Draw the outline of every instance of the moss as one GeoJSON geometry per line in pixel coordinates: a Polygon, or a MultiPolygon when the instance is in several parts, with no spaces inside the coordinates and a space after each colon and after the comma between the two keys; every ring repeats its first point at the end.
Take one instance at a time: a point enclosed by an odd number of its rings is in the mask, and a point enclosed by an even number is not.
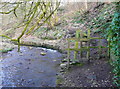
{"type": "Polygon", "coordinates": [[[65,80],[60,76],[57,76],[56,84],[58,85],[63,83],[62,82],[65,80]]]}
{"type": "Polygon", "coordinates": [[[12,51],[14,49],[12,48],[7,48],[5,49],[0,49],[0,52],[5,53],[9,52],[7,51],[12,51]]]}

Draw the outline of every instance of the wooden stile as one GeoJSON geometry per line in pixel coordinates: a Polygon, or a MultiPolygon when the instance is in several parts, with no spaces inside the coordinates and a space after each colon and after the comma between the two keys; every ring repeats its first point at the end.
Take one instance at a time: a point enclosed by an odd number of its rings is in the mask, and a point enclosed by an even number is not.
{"type": "MultiPolygon", "coordinates": [[[[110,56],[109,49],[110,51],[109,47],[102,46],[101,39],[105,39],[106,38],[96,37],[90,37],[91,31],[90,33],[90,28],[87,32],[87,34],[81,31],[82,30],[77,30],[76,32],[76,36],[73,38],[69,38],[67,39],[68,43],[68,48],[66,49],[68,52],[67,56],[68,54],[67,58],[69,59],[68,61],[68,65],[70,63],[70,52],[73,51],[74,51],[74,59],[72,60],[73,62],[78,61],[79,61],[79,59],[83,59],[82,58],[82,51],[87,51],[86,58],[87,59],[89,60],[90,58],[90,48],[98,48],[99,56],[100,58],[102,48],[108,48],[108,54],[107,54],[109,58],[110,56]],[[90,40],[93,40],[94,38],[95,40],[98,39],[99,41],[99,45],[94,47],[95,46],[90,46],[90,40]],[[74,48],[71,48],[70,46],[70,42],[74,42],[74,48]],[[83,47],[82,43],[84,42],[87,43],[86,47],[83,47]],[[78,52],[80,52],[80,56],[79,58],[78,60],[77,57],[78,52]]],[[[109,46],[109,41],[108,44],[109,46]]]]}

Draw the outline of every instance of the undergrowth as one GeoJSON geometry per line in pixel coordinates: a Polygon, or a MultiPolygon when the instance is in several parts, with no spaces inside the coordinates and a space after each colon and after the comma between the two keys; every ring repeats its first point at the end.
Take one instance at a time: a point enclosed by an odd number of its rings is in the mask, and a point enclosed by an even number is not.
{"type": "Polygon", "coordinates": [[[110,43],[110,48],[112,53],[115,57],[114,61],[113,59],[111,63],[114,68],[113,71],[114,75],[113,80],[114,80],[114,84],[116,84],[119,88],[120,86],[120,2],[116,2],[115,5],[116,5],[116,9],[114,14],[114,18],[113,18],[111,23],[108,29],[107,30],[107,38],[110,43]]]}
{"type": "MultiPolygon", "coordinates": [[[[113,80],[114,82],[113,83],[117,85],[119,88],[120,86],[120,2],[115,2],[113,3],[104,5],[101,9],[100,7],[96,12],[92,12],[96,14],[98,15],[94,16],[93,17],[91,13],[85,14],[85,16],[80,16],[80,15],[73,18],[74,20],[73,19],[72,23],[77,23],[84,24],[85,27],[89,28],[93,31],[99,33],[97,32],[101,32],[99,34],[103,37],[105,37],[110,43],[110,53],[115,56],[113,61],[113,59],[112,58],[111,63],[113,67],[113,74],[114,72],[113,80]]],[[[103,5],[102,3],[101,5],[103,5]]]]}

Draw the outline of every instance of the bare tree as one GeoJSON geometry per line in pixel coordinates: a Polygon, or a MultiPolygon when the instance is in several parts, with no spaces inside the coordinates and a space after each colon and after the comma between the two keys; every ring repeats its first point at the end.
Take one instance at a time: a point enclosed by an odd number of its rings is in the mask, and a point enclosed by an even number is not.
{"type": "Polygon", "coordinates": [[[57,2],[57,1],[53,3],[52,1],[48,1],[46,2],[42,0],[41,1],[33,2],[31,1],[33,0],[27,0],[30,2],[16,2],[12,3],[8,2],[2,2],[2,6],[0,8],[3,9],[0,13],[1,14],[9,14],[13,13],[16,18],[20,18],[20,16],[18,16],[17,11],[18,13],[20,9],[23,9],[22,20],[23,21],[19,21],[21,22],[15,27],[16,29],[20,27],[24,27],[24,28],[21,33],[18,37],[17,39],[13,39],[3,34],[0,35],[3,36],[7,38],[11,39],[11,41],[13,41],[17,42],[20,47],[20,42],[21,44],[20,40],[24,35],[28,35],[29,34],[35,30],[36,30],[42,26],[42,25],[46,23],[49,24],[52,22],[50,21],[53,16],[54,14],[55,16],[55,10],[56,12],[60,4],[60,2],[57,2]],[[3,7],[4,9],[7,6],[9,6],[9,10],[8,11],[4,11],[3,7]],[[34,23],[32,26],[29,24],[34,23]]]}

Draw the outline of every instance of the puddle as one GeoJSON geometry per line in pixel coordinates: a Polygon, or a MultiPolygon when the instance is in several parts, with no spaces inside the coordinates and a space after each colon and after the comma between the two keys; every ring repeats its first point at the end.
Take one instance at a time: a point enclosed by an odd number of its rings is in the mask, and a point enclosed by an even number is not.
{"type": "Polygon", "coordinates": [[[55,50],[48,49],[37,47],[31,47],[22,46],[21,49],[21,53],[19,53],[17,52],[17,48],[5,54],[4,55],[1,61],[2,65],[2,73],[3,71],[2,80],[2,86],[7,87],[49,87],[55,87],[56,85],[56,75],[58,72],[59,64],[61,60],[62,56],[62,54],[55,50]],[[39,53],[43,52],[46,53],[44,56],[39,53]]]}

